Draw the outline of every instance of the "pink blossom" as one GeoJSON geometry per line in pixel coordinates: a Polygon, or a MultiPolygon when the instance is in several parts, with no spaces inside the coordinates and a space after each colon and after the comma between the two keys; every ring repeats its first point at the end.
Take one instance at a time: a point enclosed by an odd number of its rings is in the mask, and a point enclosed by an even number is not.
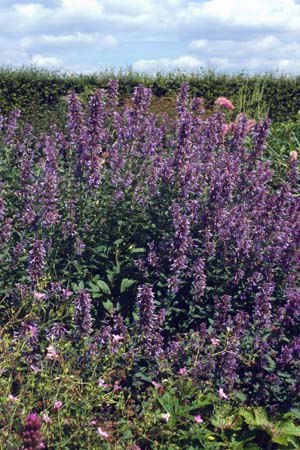
{"type": "Polygon", "coordinates": [[[97,419],[92,419],[94,420],[91,420],[90,424],[95,426],[96,424],[97,426],[97,419]]]}
{"type": "Polygon", "coordinates": [[[114,388],[114,392],[118,392],[118,391],[122,390],[122,388],[117,381],[116,383],[115,381],[114,388]]]}
{"type": "Polygon", "coordinates": [[[216,99],[215,104],[219,106],[223,106],[225,109],[232,110],[235,108],[233,104],[225,97],[221,96],[216,99]]]}
{"type": "Polygon", "coordinates": [[[114,342],[118,342],[122,340],[123,340],[123,336],[119,335],[117,335],[113,334],[112,337],[114,342]]]}
{"type": "Polygon", "coordinates": [[[20,401],[18,397],[14,396],[11,394],[9,394],[8,399],[9,402],[12,403],[16,403],[20,401]]]}
{"type": "Polygon", "coordinates": [[[297,151],[294,150],[290,152],[290,160],[293,162],[297,161],[298,156],[297,151]]]}
{"type": "Polygon", "coordinates": [[[55,360],[59,359],[59,356],[56,351],[54,347],[54,346],[50,345],[52,346],[48,346],[46,350],[47,350],[47,353],[46,358],[50,360],[55,360]]]}
{"type": "Polygon", "coordinates": [[[105,431],[103,431],[101,427],[99,427],[97,428],[99,435],[100,433],[100,436],[107,438],[109,437],[109,434],[105,431]]]}
{"type": "Polygon", "coordinates": [[[160,384],[154,381],[152,381],[153,386],[157,389],[163,389],[163,386],[160,384]]]}
{"type": "Polygon", "coordinates": [[[108,384],[105,383],[104,379],[100,378],[98,380],[98,385],[104,388],[108,387],[108,384]]]}
{"type": "Polygon", "coordinates": [[[183,368],[180,368],[178,372],[180,376],[181,375],[185,375],[187,372],[187,371],[186,367],[181,367],[183,368]]]}
{"type": "Polygon", "coordinates": [[[215,346],[219,345],[220,341],[220,340],[216,338],[212,338],[211,341],[212,345],[215,346]]]}
{"type": "Polygon", "coordinates": [[[196,423],[203,423],[203,417],[202,419],[201,415],[198,415],[194,416],[194,419],[196,423]]]}
{"type": "Polygon", "coordinates": [[[31,365],[30,368],[32,369],[34,373],[37,373],[41,371],[41,369],[34,365],[31,365]]]}
{"type": "Polygon", "coordinates": [[[227,394],[224,392],[223,388],[219,388],[218,393],[218,394],[221,399],[227,399],[229,398],[227,394]]]}
{"type": "Polygon", "coordinates": [[[63,405],[62,401],[58,400],[59,401],[55,401],[53,407],[54,409],[58,411],[59,410],[61,409],[63,405]]]}
{"type": "Polygon", "coordinates": [[[167,422],[168,422],[171,416],[170,413],[164,413],[160,415],[162,416],[161,417],[167,422]]]}
{"type": "Polygon", "coordinates": [[[46,298],[46,294],[44,293],[39,292],[35,291],[33,294],[34,298],[37,300],[44,300],[46,298]]]}
{"type": "Polygon", "coordinates": [[[48,424],[51,423],[51,420],[49,416],[45,413],[43,413],[42,418],[43,421],[48,424]]]}

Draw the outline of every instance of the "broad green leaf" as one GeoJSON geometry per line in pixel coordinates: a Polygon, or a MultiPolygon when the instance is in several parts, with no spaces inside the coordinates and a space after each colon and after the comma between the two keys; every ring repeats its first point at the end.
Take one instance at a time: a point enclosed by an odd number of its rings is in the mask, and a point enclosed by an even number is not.
{"type": "Polygon", "coordinates": [[[124,278],[121,283],[120,292],[122,293],[124,292],[134,284],[138,281],[132,279],[124,278]]]}
{"type": "Polygon", "coordinates": [[[97,283],[97,285],[104,294],[110,295],[111,293],[110,289],[108,285],[105,281],[101,280],[97,280],[96,285],[97,283]]]}

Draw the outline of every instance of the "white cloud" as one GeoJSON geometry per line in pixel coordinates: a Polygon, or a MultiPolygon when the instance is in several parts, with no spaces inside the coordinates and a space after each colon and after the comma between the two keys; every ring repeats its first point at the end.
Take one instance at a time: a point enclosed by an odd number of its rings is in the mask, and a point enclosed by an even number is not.
{"type": "Polygon", "coordinates": [[[78,32],[73,34],[57,35],[47,35],[47,34],[36,37],[26,37],[21,39],[20,43],[23,48],[30,48],[38,45],[41,46],[67,46],[75,44],[96,44],[104,48],[110,48],[114,47],[118,45],[118,41],[115,37],[110,34],[103,35],[100,33],[84,33],[78,32]]]}
{"type": "Polygon", "coordinates": [[[62,66],[62,61],[59,59],[55,57],[48,56],[44,56],[39,54],[35,54],[30,57],[30,61],[34,66],[43,67],[55,67],[62,66]]]}
{"type": "Polygon", "coordinates": [[[165,58],[153,59],[141,59],[137,61],[131,66],[134,71],[148,72],[165,71],[170,71],[178,69],[193,70],[199,69],[205,66],[205,63],[197,58],[189,55],[185,55],[173,59],[164,57],[165,58]]]}
{"type": "Polygon", "coordinates": [[[131,65],[134,69],[152,71],[157,69],[164,70],[179,68],[190,70],[200,67],[213,67],[228,71],[244,69],[251,71],[273,70],[280,68],[295,72],[299,70],[300,50],[299,38],[300,22],[300,2],[296,0],[252,0],[248,2],[239,0],[13,0],[0,0],[0,38],[4,39],[0,49],[0,60],[13,64],[24,63],[29,54],[46,60],[47,65],[62,61],[68,67],[97,67],[99,59],[105,67],[120,66],[127,67],[131,65]]]}
{"type": "Polygon", "coordinates": [[[217,24],[232,28],[237,27],[241,27],[257,29],[261,28],[268,29],[276,28],[282,30],[298,30],[300,26],[300,4],[296,4],[293,0],[252,0],[248,2],[237,0],[208,0],[204,2],[189,2],[186,8],[179,11],[178,17],[181,19],[183,27],[197,23],[199,27],[206,22],[217,24]]]}

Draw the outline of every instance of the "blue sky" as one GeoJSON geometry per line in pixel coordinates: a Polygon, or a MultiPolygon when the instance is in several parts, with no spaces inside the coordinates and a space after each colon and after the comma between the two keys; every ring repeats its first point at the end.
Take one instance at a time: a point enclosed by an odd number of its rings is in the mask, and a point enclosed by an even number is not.
{"type": "Polygon", "coordinates": [[[274,72],[300,74],[300,0],[292,0],[115,0],[0,0],[0,63],[13,66],[24,65],[32,65],[54,69],[62,69],[74,72],[93,72],[105,69],[130,69],[151,73],[179,69],[184,70],[213,69],[223,72],[231,73],[245,71],[249,73],[274,72]]]}

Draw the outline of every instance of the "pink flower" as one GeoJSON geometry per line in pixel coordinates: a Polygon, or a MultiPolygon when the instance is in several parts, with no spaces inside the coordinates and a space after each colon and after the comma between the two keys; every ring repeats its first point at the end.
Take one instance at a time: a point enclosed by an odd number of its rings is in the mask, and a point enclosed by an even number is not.
{"type": "Polygon", "coordinates": [[[216,338],[212,338],[211,341],[212,345],[215,346],[219,345],[220,341],[220,340],[216,338]]]}
{"type": "Polygon", "coordinates": [[[171,416],[170,413],[164,413],[160,415],[162,416],[161,417],[167,422],[168,422],[171,416]]]}
{"type": "Polygon", "coordinates": [[[54,409],[58,411],[59,410],[61,409],[63,405],[62,401],[58,400],[59,401],[55,401],[53,407],[54,409]]]}
{"type": "Polygon", "coordinates": [[[203,417],[202,419],[201,415],[198,415],[194,416],[194,419],[196,423],[203,423],[203,417]]]}
{"type": "Polygon", "coordinates": [[[50,345],[52,346],[48,346],[46,350],[47,350],[47,353],[46,358],[50,360],[55,360],[59,359],[59,356],[56,351],[54,347],[54,346],[50,345]]]}
{"type": "Polygon", "coordinates": [[[44,300],[46,298],[46,294],[44,293],[38,292],[34,292],[33,295],[35,299],[40,300],[44,300]]]}
{"type": "Polygon", "coordinates": [[[91,420],[90,424],[95,426],[96,424],[97,426],[97,419],[92,419],[94,420],[91,420]]]}
{"type": "Polygon", "coordinates": [[[104,379],[100,378],[98,380],[98,385],[104,388],[108,387],[108,384],[105,383],[104,379]]]}
{"type": "Polygon", "coordinates": [[[160,384],[154,381],[152,381],[153,386],[157,389],[163,389],[163,386],[160,384]]]}
{"type": "Polygon", "coordinates": [[[20,401],[18,397],[14,396],[11,394],[9,394],[8,399],[9,402],[12,403],[16,403],[20,401]]]}
{"type": "Polygon", "coordinates": [[[233,104],[225,97],[221,96],[216,99],[215,104],[219,106],[223,106],[225,109],[232,110],[235,108],[233,104]]]}
{"type": "Polygon", "coordinates": [[[35,291],[33,294],[34,298],[37,300],[44,300],[46,298],[46,294],[39,292],[35,291]]]}
{"type": "Polygon", "coordinates": [[[48,424],[51,423],[51,420],[49,416],[45,413],[43,413],[42,418],[43,421],[48,424]]]}
{"type": "Polygon", "coordinates": [[[34,365],[31,365],[30,368],[32,369],[34,373],[37,373],[41,371],[41,369],[34,365]]]}
{"type": "Polygon", "coordinates": [[[227,399],[229,398],[227,394],[224,392],[223,388],[219,388],[218,393],[218,394],[221,399],[227,399]]]}
{"type": "Polygon", "coordinates": [[[290,160],[293,162],[297,161],[298,156],[297,151],[294,150],[290,152],[290,160]]]}
{"type": "Polygon", "coordinates": [[[100,436],[107,438],[109,437],[109,434],[105,431],[103,431],[101,427],[98,427],[97,429],[100,436]]]}
{"type": "Polygon", "coordinates": [[[180,376],[181,375],[185,375],[187,372],[187,371],[186,367],[182,367],[184,368],[180,368],[178,372],[180,376]]]}
{"type": "Polygon", "coordinates": [[[122,388],[117,381],[116,383],[115,381],[114,388],[114,392],[118,392],[118,391],[122,390],[122,388]]]}
{"type": "Polygon", "coordinates": [[[114,342],[118,342],[122,340],[123,340],[123,336],[114,334],[112,336],[114,342]]]}

